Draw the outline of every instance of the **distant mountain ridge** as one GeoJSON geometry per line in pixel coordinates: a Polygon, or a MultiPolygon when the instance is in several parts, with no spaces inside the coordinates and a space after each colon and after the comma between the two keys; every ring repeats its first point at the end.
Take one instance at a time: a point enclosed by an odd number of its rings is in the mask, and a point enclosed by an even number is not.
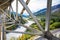
{"type": "MultiPolygon", "coordinates": [[[[38,11],[33,13],[33,15],[37,16],[41,14],[44,15],[46,12],[47,8],[43,8],[45,9],[38,10],[38,11]]],[[[60,8],[60,4],[56,5],[55,5],[51,7],[51,11],[55,11],[53,10],[60,8]]],[[[25,17],[29,17],[29,15],[24,15],[24,14],[21,16],[25,17]]],[[[11,12],[15,14],[17,13],[15,12],[11,12]]],[[[17,15],[20,16],[20,14],[17,15]]]]}
{"type": "MultiPolygon", "coordinates": [[[[43,9],[33,13],[35,16],[42,14],[42,15],[46,13],[47,9],[48,8],[45,8],[43,9]]],[[[51,11],[52,11],[56,10],[57,11],[56,9],[60,8],[60,4],[56,5],[55,5],[51,7],[51,11]]]]}

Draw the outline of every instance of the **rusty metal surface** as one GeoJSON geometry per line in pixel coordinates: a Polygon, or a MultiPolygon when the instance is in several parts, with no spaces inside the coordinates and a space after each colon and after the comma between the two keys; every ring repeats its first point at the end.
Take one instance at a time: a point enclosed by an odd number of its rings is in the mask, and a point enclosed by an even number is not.
{"type": "Polygon", "coordinates": [[[0,0],[0,6],[1,4],[0,8],[5,9],[10,5],[13,0],[4,0],[2,1],[0,0]],[[4,2],[5,4],[3,4],[4,2]],[[5,2],[6,2],[7,3],[5,3],[5,2]],[[1,5],[2,4],[4,5],[1,5]]]}

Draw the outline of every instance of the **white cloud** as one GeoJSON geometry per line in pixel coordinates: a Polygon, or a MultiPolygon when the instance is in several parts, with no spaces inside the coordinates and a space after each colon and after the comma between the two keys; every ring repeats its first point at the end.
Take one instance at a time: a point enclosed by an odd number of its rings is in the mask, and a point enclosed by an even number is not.
{"type": "Polygon", "coordinates": [[[60,4],[60,0],[52,0],[52,6],[58,4],[60,4]]]}
{"type": "Polygon", "coordinates": [[[32,12],[34,12],[41,9],[46,8],[46,4],[47,0],[46,1],[42,0],[36,0],[32,2],[32,0],[31,1],[29,4],[30,5],[28,5],[32,12]]]}

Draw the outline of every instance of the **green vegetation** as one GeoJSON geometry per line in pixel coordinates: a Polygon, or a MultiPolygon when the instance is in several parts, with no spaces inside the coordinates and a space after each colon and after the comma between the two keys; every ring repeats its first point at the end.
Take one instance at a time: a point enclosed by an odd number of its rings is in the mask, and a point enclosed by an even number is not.
{"type": "MultiPolygon", "coordinates": [[[[52,16],[50,22],[50,30],[57,29],[55,28],[60,28],[60,18],[55,16],[52,16]]],[[[41,18],[40,20],[37,16],[39,22],[42,26],[45,30],[45,17],[39,17],[41,18]]],[[[26,34],[28,35],[24,34],[20,39],[21,40],[27,40],[31,38],[32,37],[34,36],[32,35],[30,35],[26,34]]],[[[38,25],[37,27],[36,23],[32,23],[34,24],[30,25],[30,27],[34,28],[38,30],[39,30],[38,25]]],[[[32,31],[27,29],[27,32],[31,32],[32,31]]],[[[31,17],[30,20],[32,19],[31,17]]]]}
{"type": "Polygon", "coordinates": [[[60,28],[60,22],[56,22],[50,25],[50,29],[53,29],[60,28]]]}
{"type": "MultiPolygon", "coordinates": [[[[56,17],[56,13],[54,14],[52,14],[50,22],[50,30],[57,29],[55,28],[60,28],[60,19],[58,15],[56,17]]],[[[37,18],[42,27],[45,29],[45,16],[43,15],[44,16],[40,15],[42,16],[37,16],[37,18]]],[[[31,38],[32,36],[33,38],[33,35],[23,34],[22,37],[19,37],[18,40],[27,40],[31,38]]],[[[39,30],[38,25],[37,27],[36,23],[32,23],[34,24],[30,25],[30,27],[34,28],[38,30],[39,30]]],[[[31,32],[32,31],[27,29],[26,33],[27,32],[31,32]]],[[[29,20],[32,20],[31,16],[29,20]]],[[[60,15],[59,12],[58,14],[60,15]]],[[[23,21],[22,22],[23,24],[23,21]]]]}
{"type": "Polygon", "coordinates": [[[10,27],[5,30],[13,30],[17,28],[16,25],[14,25],[10,27]]]}
{"type": "Polygon", "coordinates": [[[27,34],[23,34],[22,37],[19,37],[18,40],[27,40],[31,38],[29,37],[33,37],[32,36],[27,34]]]}
{"type": "MultiPolygon", "coordinates": [[[[60,28],[60,18],[56,17],[57,18],[52,17],[50,21],[50,30],[57,29],[55,28],[60,28]]],[[[19,38],[21,39],[17,38],[20,40],[27,40],[31,38],[32,37],[34,36],[32,35],[25,34],[21,37],[19,38]]],[[[39,20],[39,23],[43,26],[41,27],[45,28],[45,18],[41,18],[43,19],[39,20]]],[[[38,30],[39,30],[38,25],[37,27],[36,23],[33,23],[30,27],[34,28],[38,30]]],[[[31,32],[32,31],[27,29],[27,32],[31,32]]]]}
{"type": "MultiPolygon", "coordinates": [[[[60,28],[60,20],[59,22],[60,19],[51,19],[50,22],[50,29],[52,30],[58,28],[60,28]]],[[[45,25],[45,20],[42,20],[38,22],[43,26],[41,27],[46,28],[44,27],[45,25]]],[[[31,26],[31,27],[39,30],[38,25],[37,27],[36,23],[33,23],[31,26]]]]}

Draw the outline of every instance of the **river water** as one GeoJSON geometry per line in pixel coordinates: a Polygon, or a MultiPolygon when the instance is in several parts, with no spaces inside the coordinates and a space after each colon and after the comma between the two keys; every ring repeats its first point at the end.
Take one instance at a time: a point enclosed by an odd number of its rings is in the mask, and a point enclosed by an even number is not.
{"type": "MultiPolygon", "coordinates": [[[[6,36],[6,40],[11,40],[9,39],[14,38],[14,40],[17,39],[17,38],[22,36],[22,34],[20,33],[7,33],[6,36]]],[[[22,26],[19,26],[19,27],[14,30],[14,31],[25,32],[26,30],[27,29],[22,26]]],[[[24,24],[28,26],[28,27],[35,22],[32,21],[28,21],[28,22],[24,24]]]]}

